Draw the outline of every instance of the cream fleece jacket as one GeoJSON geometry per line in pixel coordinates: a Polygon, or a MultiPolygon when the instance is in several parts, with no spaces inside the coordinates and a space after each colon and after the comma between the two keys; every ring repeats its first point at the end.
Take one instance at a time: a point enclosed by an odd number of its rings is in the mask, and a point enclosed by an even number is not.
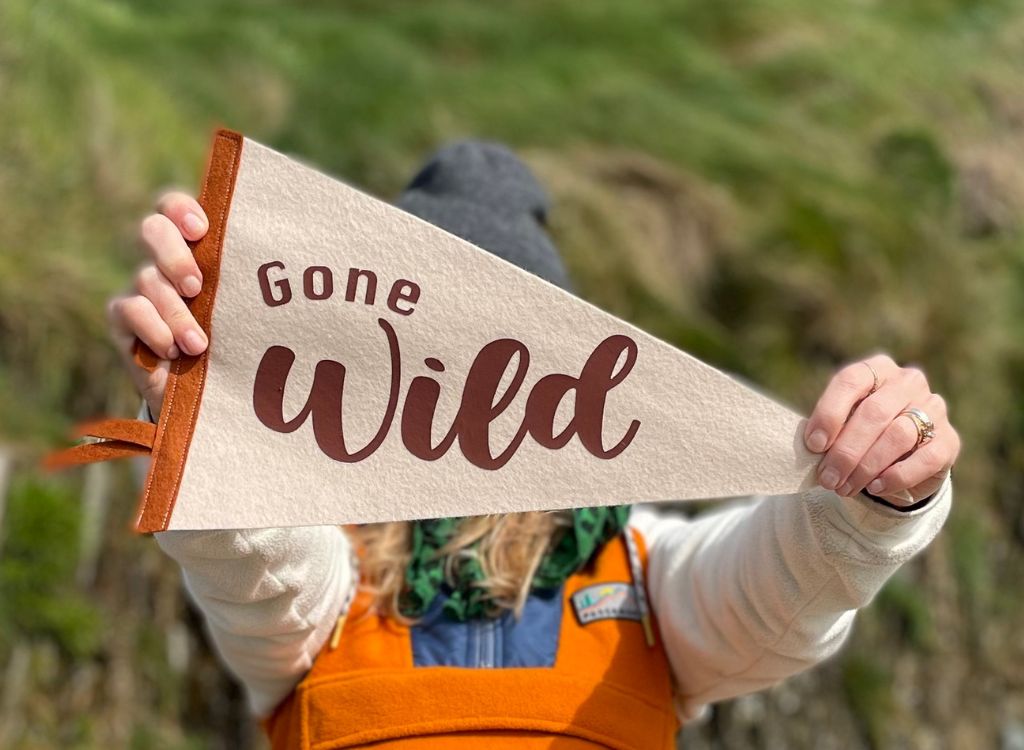
{"type": "MultiPolygon", "coordinates": [[[[707,704],[768,687],[833,655],[849,636],[856,610],[867,605],[891,575],[935,537],[949,514],[953,491],[948,475],[939,491],[923,506],[908,513],[893,509],[864,496],[842,497],[820,488],[796,495],[734,499],[693,518],[661,514],[655,506],[635,506],[629,522],[644,534],[649,550],[648,588],[677,684],[677,708],[683,722],[699,715],[707,704]]],[[[159,546],[181,565],[187,591],[206,616],[207,629],[226,666],[244,685],[253,714],[267,716],[306,673],[332,629],[346,595],[357,582],[350,566],[350,544],[343,530],[332,526],[228,531],[172,531],[155,534],[159,546]]]]}
{"type": "MultiPolygon", "coordinates": [[[[847,498],[819,487],[796,495],[756,496],[722,501],[718,507],[691,517],[650,505],[634,505],[629,523],[644,535],[648,550],[647,589],[675,678],[677,711],[683,722],[697,717],[712,703],[762,690],[837,653],[851,632],[856,611],[867,605],[896,571],[937,536],[952,506],[952,481],[949,472],[938,491],[923,506],[903,512],[861,494],[847,498]]],[[[157,533],[157,544],[180,565],[186,592],[205,615],[207,631],[225,667],[242,682],[254,716],[266,716],[291,692],[310,667],[332,631],[348,592],[359,583],[352,570],[349,538],[338,526],[157,533]]],[[[134,459],[140,483],[146,474],[148,459],[134,459]]],[[[154,420],[143,402],[137,418],[154,420]]]]}

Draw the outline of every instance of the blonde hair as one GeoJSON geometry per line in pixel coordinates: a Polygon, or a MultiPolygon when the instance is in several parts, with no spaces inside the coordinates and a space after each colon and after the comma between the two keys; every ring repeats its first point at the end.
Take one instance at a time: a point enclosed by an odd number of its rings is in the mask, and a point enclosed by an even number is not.
{"type": "MultiPolygon", "coordinates": [[[[532,579],[545,553],[554,546],[573,522],[572,511],[533,512],[473,517],[462,520],[454,536],[438,553],[444,557],[445,580],[453,584],[455,565],[460,557],[470,555],[478,556],[485,578],[478,585],[485,590],[490,615],[498,615],[504,610],[512,610],[518,618],[529,594],[532,579]]],[[[410,621],[400,613],[399,602],[405,586],[405,573],[411,557],[412,522],[395,522],[351,527],[347,530],[360,549],[360,588],[368,589],[374,594],[374,608],[379,613],[402,622],[410,621]]]]}

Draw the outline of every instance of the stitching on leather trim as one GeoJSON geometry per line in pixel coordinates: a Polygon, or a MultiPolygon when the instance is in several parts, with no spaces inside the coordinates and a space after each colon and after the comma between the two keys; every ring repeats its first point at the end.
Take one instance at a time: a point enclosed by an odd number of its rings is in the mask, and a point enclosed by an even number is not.
{"type": "MultiPolygon", "coordinates": [[[[182,451],[173,482],[174,491],[173,496],[175,498],[180,487],[180,483],[188,451],[194,431],[196,418],[204,387],[209,363],[209,357],[212,346],[212,308],[217,289],[215,285],[208,298],[204,301],[202,313],[204,318],[210,315],[207,335],[210,342],[200,361],[201,365],[197,395],[193,402],[189,417],[188,439],[186,449],[182,451]]],[[[227,182],[224,192],[224,197],[217,223],[217,234],[213,244],[216,249],[214,261],[218,269],[217,286],[219,286],[219,267],[223,250],[223,243],[230,200],[237,175],[241,152],[241,141],[221,135],[217,138],[222,138],[232,144],[234,150],[230,173],[231,177],[227,182]]],[[[166,529],[174,504],[173,500],[166,505],[161,524],[166,529]]]]}
{"type": "MultiPolygon", "coordinates": [[[[219,148],[226,147],[230,164],[227,173],[224,195],[216,221],[213,227],[215,234],[209,238],[214,254],[212,266],[216,270],[215,283],[207,297],[197,300],[202,307],[196,311],[199,318],[209,317],[207,329],[212,325],[212,309],[219,284],[219,266],[222,253],[227,217],[239,167],[243,142],[243,138],[240,134],[228,131],[222,131],[217,134],[211,154],[211,160],[199,199],[202,204],[208,196],[207,190],[214,176],[214,162],[219,148]]],[[[176,502],[184,467],[194,431],[199,403],[205,383],[210,353],[209,347],[191,366],[201,368],[197,375],[197,386],[178,465],[172,472],[159,530],[166,530],[176,502]]],[[[160,420],[153,446],[162,446],[172,421],[172,408],[183,386],[178,382],[182,375],[183,359],[177,359],[172,366],[174,377],[165,398],[166,419],[160,420]]],[[[147,479],[143,501],[136,519],[136,526],[141,525],[151,510],[159,510],[151,507],[154,486],[165,462],[161,460],[161,452],[154,451],[154,462],[147,479]]]]}

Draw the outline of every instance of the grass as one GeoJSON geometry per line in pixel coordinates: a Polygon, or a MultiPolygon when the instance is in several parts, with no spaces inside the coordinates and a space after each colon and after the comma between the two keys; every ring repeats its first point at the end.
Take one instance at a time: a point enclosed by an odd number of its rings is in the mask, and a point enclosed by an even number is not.
{"type": "Polygon", "coordinates": [[[78,498],[66,488],[62,489],[34,480],[18,482],[11,490],[5,520],[6,541],[0,563],[0,601],[4,605],[0,612],[0,644],[9,649],[15,640],[41,638],[53,641],[72,659],[85,660],[94,657],[99,650],[103,616],[74,586],[79,528],[78,498]]]}
{"type": "Polygon", "coordinates": [[[862,727],[868,742],[868,746],[873,748],[884,747],[885,728],[892,713],[891,675],[887,669],[874,658],[869,655],[856,655],[846,660],[842,676],[842,686],[853,713],[862,727]]]}

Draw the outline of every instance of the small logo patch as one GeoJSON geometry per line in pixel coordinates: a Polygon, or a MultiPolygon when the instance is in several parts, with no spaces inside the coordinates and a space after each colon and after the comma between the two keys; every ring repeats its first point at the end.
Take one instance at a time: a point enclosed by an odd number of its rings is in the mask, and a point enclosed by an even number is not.
{"type": "Polygon", "coordinates": [[[629,584],[612,582],[592,585],[573,593],[571,599],[577,618],[582,625],[605,619],[622,619],[640,621],[642,617],[633,586],[629,584]]]}

